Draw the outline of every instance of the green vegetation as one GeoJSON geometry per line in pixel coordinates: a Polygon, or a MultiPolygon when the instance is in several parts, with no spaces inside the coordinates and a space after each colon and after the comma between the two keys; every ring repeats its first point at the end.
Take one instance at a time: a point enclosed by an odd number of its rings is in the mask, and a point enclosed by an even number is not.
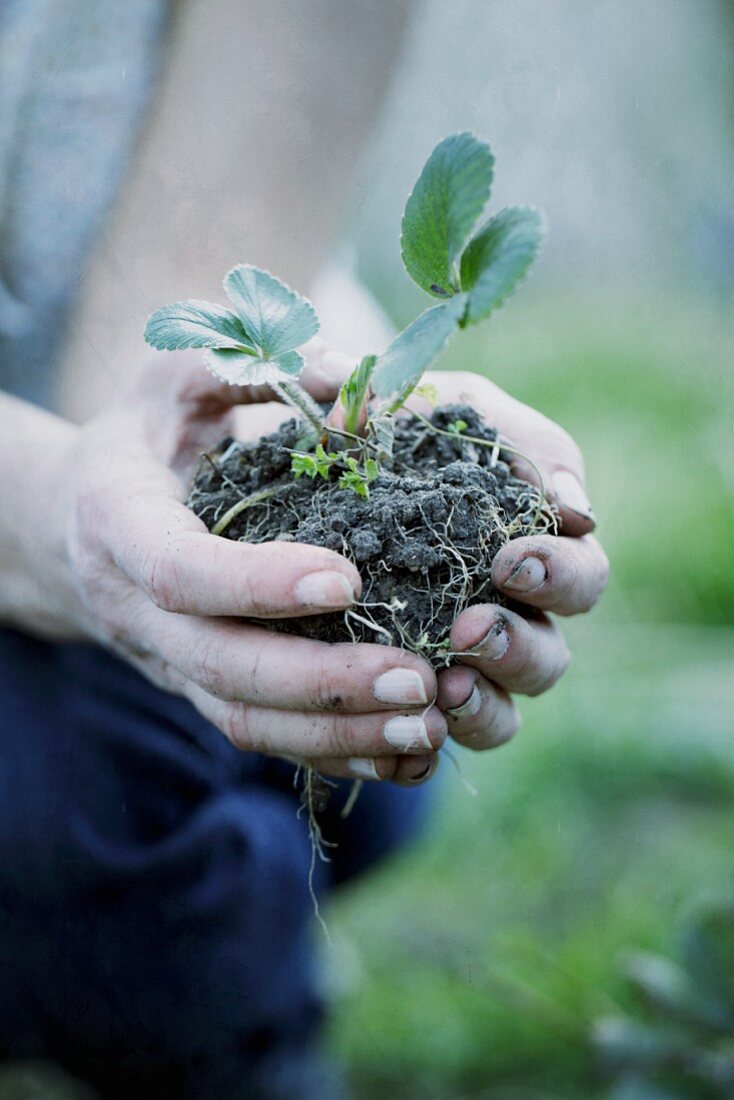
{"type": "MultiPolygon", "coordinates": [[[[458,752],[462,772],[480,792],[472,799],[446,762],[430,834],[387,867],[351,889],[326,914],[336,945],[326,964],[342,979],[331,1043],[348,1061],[359,1100],[395,1095],[408,1100],[633,1100],[731,1095],[678,1069],[661,1078],[653,1060],[627,1062],[611,1049],[616,1018],[647,1026],[661,1023],[629,978],[629,959],[641,951],[659,953],[687,968],[685,941],[694,935],[699,908],[732,900],[734,749],[731,734],[734,709],[734,573],[730,567],[734,520],[730,497],[732,379],[729,363],[732,332],[711,311],[681,302],[647,302],[644,320],[639,306],[544,297],[541,303],[526,300],[496,320],[491,339],[473,334],[447,354],[442,366],[478,370],[571,429],[588,459],[590,491],[613,567],[611,590],[590,619],[564,623],[575,658],[564,680],[546,697],[521,702],[525,725],[511,745],[481,756],[458,752]]],[[[721,934],[704,951],[713,972],[734,973],[732,939],[721,934]]],[[[704,1030],[685,1034],[708,1066],[721,1053],[722,1037],[704,1030]]]]}

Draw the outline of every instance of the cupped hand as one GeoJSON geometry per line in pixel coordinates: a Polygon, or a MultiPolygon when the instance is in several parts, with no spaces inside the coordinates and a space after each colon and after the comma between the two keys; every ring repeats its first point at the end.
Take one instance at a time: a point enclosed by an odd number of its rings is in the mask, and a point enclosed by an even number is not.
{"type": "Polygon", "coordinates": [[[498,429],[502,439],[531,461],[516,455],[512,464],[515,474],[537,484],[539,472],[548,496],[557,506],[560,518],[559,534],[530,536],[511,540],[498,552],[491,569],[494,586],[518,605],[526,605],[527,614],[492,604],[473,605],[458,616],[451,633],[451,650],[459,654],[456,665],[440,674],[437,703],[448,719],[450,736],[472,749],[488,749],[508,741],[520,726],[519,713],[511,697],[515,693],[535,696],[552,687],[568,666],[570,654],[561,631],[547,612],[568,616],[588,611],[600,597],[608,580],[608,560],[594,535],[595,519],[586,493],[583,459],[576,443],[559,425],[515,399],[484,378],[475,374],[434,372],[425,377],[437,389],[440,403],[468,404],[482,413],[488,424],[498,429]]]}
{"type": "MultiPolygon", "coordinates": [[[[185,697],[239,748],[311,763],[325,774],[418,783],[430,775],[447,732],[446,719],[434,702],[437,689],[435,674],[423,660],[407,651],[376,645],[333,645],[277,633],[240,621],[244,618],[274,619],[345,609],[358,599],[362,585],[357,570],[347,559],[325,548],[281,542],[253,546],[214,537],[183,502],[200,453],[233,431],[235,407],[248,405],[251,435],[267,430],[258,413],[272,396],[268,390],[224,386],[203,369],[199,353],[174,353],[152,361],[115,405],[80,430],[66,473],[65,550],[78,602],[74,612],[80,631],[116,651],[158,685],[185,697]]],[[[315,398],[326,401],[336,394],[326,355],[316,348],[302,381],[315,398]]]]}

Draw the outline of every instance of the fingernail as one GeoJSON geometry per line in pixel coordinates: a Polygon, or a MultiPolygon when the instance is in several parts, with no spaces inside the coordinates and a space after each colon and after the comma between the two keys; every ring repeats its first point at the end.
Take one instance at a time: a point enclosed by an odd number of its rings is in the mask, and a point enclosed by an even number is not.
{"type": "Polygon", "coordinates": [[[505,655],[509,647],[510,642],[509,635],[502,621],[495,622],[488,632],[473,649],[484,659],[490,661],[499,659],[505,655]]]}
{"type": "Polygon", "coordinates": [[[478,713],[481,707],[481,693],[475,683],[467,700],[459,706],[447,709],[446,713],[456,719],[472,717],[478,713]]]}
{"type": "Polygon", "coordinates": [[[380,778],[373,759],[369,758],[348,758],[347,765],[350,772],[355,778],[369,780],[375,780],[380,778]]]}
{"type": "Polygon", "coordinates": [[[416,784],[424,782],[430,778],[434,774],[438,767],[440,758],[437,754],[426,766],[426,767],[413,776],[406,777],[408,782],[416,784]]]}
{"type": "Polygon", "coordinates": [[[547,572],[545,563],[537,557],[529,556],[522,560],[504,583],[502,587],[516,591],[529,593],[537,590],[544,584],[547,578],[547,572]]]}
{"type": "Polygon", "coordinates": [[[373,687],[373,692],[376,699],[381,702],[406,705],[415,704],[424,704],[428,702],[425,686],[421,675],[417,671],[403,668],[395,668],[381,674],[375,681],[373,687]]]}
{"type": "Polygon", "coordinates": [[[559,503],[584,518],[595,519],[594,514],[587,496],[576,476],[568,471],[558,471],[553,475],[552,484],[559,503]]]}
{"type": "Polygon", "coordinates": [[[413,716],[396,716],[386,722],[383,728],[384,735],[389,744],[404,751],[409,749],[422,748],[432,749],[432,745],[428,735],[425,723],[421,718],[413,716]]]}
{"type": "Polygon", "coordinates": [[[334,571],[322,571],[306,575],[297,582],[295,589],[296,600],[305,607],[324,608],[343,608],[352,604],[356,598],[354,590],[346,577],[341,573],[334,571]]]}

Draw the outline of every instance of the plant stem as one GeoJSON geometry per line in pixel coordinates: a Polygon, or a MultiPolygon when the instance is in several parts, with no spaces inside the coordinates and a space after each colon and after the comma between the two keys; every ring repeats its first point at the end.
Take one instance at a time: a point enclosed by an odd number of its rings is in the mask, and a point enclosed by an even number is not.
{"type": "Polygon", "coordinates": [[[310,396],[296,381],[280,381],[271,383],[271,387],[281,399],[299,412],[309,423],[320,437],[324,432],[325,428],[321,410],[318,405],[310,396]]]}
{"type": "Polygon", "coordinates": [[[286,485],[270,489],[261,490],[241,499],[227,510],[224,514],[211,529],[211,533],[215,535],[221,535],[235,517],[248,508],[274,496],[290,486],[286,485]]]}

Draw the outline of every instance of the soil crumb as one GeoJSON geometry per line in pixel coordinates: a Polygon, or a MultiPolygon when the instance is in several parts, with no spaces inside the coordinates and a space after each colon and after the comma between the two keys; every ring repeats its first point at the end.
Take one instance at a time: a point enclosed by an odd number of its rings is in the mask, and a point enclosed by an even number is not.
{"type": "Polygon", "coordinates": [[[270,628],[331,642],[352,641],[391,644],[418,652],[437,668],[451,662],[450,628],[457,615],[469,605],[485,602],[508,603],[492,586],[490,572],[495,553],[511,538],[556,528],[553,511],[539,501],[539,490],[511,474],[508,456],[496,442],[497,435],[470,406],[456,405],[437,408],[429,419],[433,428],[446,430],[460,420],[467,426],[458,435],[442,436],[415,416],[397,420],[393,461],[370,486],[369,500],[337,485],[337,475],[330,480],[292,477],[290,451],[299,449],[304,426],[292,419],[276,431],[253,444],[226,440],[201,462],[187,503],[211,530],[239,500],[255,495],[255,500],[228,522],[222,537],[253,543],[281,540],[315,544],[340,552],[355,563],[364,581],[361,602],[346,612],[267,622],[270,628]],[[469,442],[465,436],[474,436],[490,445],[469,442]]]}

